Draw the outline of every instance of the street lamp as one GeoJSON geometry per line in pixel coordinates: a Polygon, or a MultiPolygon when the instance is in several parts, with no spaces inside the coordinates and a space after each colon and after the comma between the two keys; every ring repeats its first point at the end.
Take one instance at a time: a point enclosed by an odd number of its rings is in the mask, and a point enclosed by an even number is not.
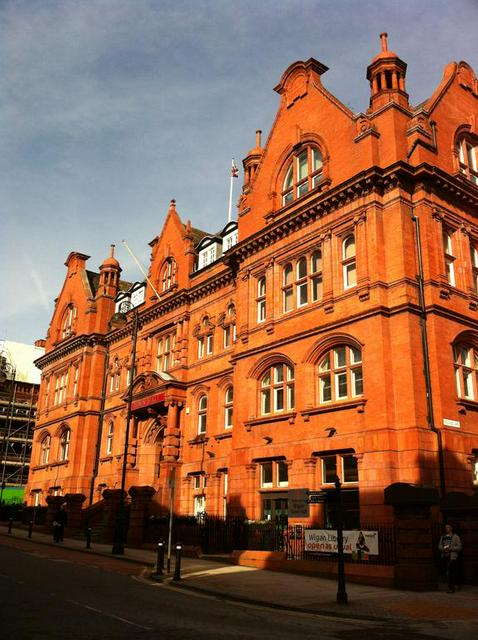
{"type": "Polygon", "coordinates": [[[133,394],[133,386],[135,374],[136,349],[139,319],[139,315],[137,310],[130,302],[126,301],[120,305],[120,313],[125,314],[133,308],[132,342],[132,351],[131,372],[128,391],[127,402],[127,411],[125,437],[122,466],[121,487],[120,499],[117,512],[112,553],[120,555],[124,554],[125,542],[125,499],[124,495],[125,491],[127,463],[131,414],[131,410],[133,394]]]}
{"type": "Polygon", "coordinates": [[[3,494],[6,483],[6,473],[8,450],[10,441],[17,387],[16,382],[16,368],[8,359],[4,351],[0,355],[0,384],[3,384],[9,378],[12,382],[12,383],[8,408],[8,422],[3,434],[2,451],[2,469],[0,489],[0,505],[3,501],[3,494]]]}

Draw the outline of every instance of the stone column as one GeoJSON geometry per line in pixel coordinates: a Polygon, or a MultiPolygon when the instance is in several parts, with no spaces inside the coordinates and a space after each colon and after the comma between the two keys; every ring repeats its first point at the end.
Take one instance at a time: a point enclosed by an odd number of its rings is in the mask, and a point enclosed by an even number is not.
{"type": "Polygon", "coordinates": [[[131,500],[128,534],[127,535],[127,543],[131,546],[140,546],[144,541],[145,528],[147,523],[147,519],[150,513],[150,507],[152,499],[156,492],[154,488],[149,486],[134,486],[129,489],[129,493],[131,500]]]}
{"type": "Polygon", "coordinates": [[[82,510],[82,506],[87,497],[83,494],[79,493],[69,493],[64,496],[64,502],[66,502],[67,522],[66,528],[65,530],[68,534],[80,531],[81,529],[82,510]]]}
{"type": "Polygon", "coordinates": [[[387,487],[384,492],[386,504],[393,506],[395,517],[396,557],[395,576],[395,586],[400,589],[407,589],[417,591],[424,591],[437,589],[438,585],[437,571],[434,562],[431,507],[438,504],[439,498],[437,490],[404,483],[396,483],[387,487]]]}
{"type": "Polygon", "coordinates": [[[336,269],[334,268],[332,252],[332,241],[330,231],[322,237],[322,262],[323,266],[322,271],[323,285],[323,297],[324,311],[327,313],[333,311],[333,298],[334,276],[336,269]]]}
{"type": "Polygon", "coordinates": [[[179,410],[178,403],[175,401],[171,401],[168,405],[167,425],[164,431],[163,452],[164,460],[169,462],[176,461],[179,455],[179,443],[180,439],[179,434],[179,420],[178,422],[179,410]]]}
{"type": "MultiPolygon", "coordinates": [[[[112,542],[113,540],[117,519],[117,513],[121,496],[121,489],[105,489],[102,494],[102,497],[104,501],[103,512],[103,526],[100,535],[99,542],[112,542]]],[[[124,497],[126,498],[126,492],[124,492],[124,497]]]]}

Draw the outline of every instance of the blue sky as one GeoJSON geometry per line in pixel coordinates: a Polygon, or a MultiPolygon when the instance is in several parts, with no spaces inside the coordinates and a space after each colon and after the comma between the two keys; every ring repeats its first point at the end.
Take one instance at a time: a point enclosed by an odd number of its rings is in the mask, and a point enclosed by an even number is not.
{"type": "MultiPolygon", "coordinates": [[[[115,243],[125,279],[140,278],[140,273],[120,243],[124,237],[146,265],[149,258],[148,242],[160,232],[170,198],[175,197],[181,218],[207,230],[218,230],[227,220],[230,160],[233,155],[238,165],[255,143],[255,130],[260,127],[267,136],[279,99],[272,89],[291,62],[315,57],[331,69],[322,77],[326,87],[357,113],[368,107],[369,92],[365,69],[380,48],[379,33],[388,30],[390,47],[408,63],[407,88],[413,105],[430,96],[449,61],[467,60],[478,73],[478,48],[476,38],[478,3],[474,0],[381,0],[254,0],[0,0],[0,205],[2,225],[2,266],[3,302],[0,308],[0,338],[29,343],[45,335],[65,273],[64,261],[72,249],[92,256],[87,267],[95,271],[108,253],[109,244],[115,243]]],[[[235,184],[235,201],[238,197],[242,176],[235,184]]]]}

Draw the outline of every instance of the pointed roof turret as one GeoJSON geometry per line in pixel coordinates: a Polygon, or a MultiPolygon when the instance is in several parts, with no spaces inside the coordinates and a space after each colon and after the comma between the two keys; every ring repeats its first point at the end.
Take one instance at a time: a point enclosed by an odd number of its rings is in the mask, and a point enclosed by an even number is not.
{"type": "Polygon", "coordinates": [[[110,254],[101,264],[100,269],[99,288],[98,286],[97,296],[104,295],[114,297],[118,291],[119,283],[119,276],[121,272],[121,268],[119,263],[114,256],[115,245],[113,243],[110,247],[110,254]]]}
{"type": "Polygon", "coordinates": [[[247,190],[250,184],[261,161],[264,151],[261,145],[261,137],[262,131],[258,129],[256,132],[256,145],[247,155],[243,160],[244,174],[244,180],[243,191],[247,190]]]}
{"type": "Polygon", "coordinates": [[[405,107],[409,107],[408,98],[405,88],[405,80],[407,65],[399,57],[396,53],[388,49],[387,37],[388,33],[384,32],[380,34],[382,51],[373,59],[367,70],[367,79],[369,80],[371,89],[370,109],[374,111],[388,103],[393,102],[405,107]]]}

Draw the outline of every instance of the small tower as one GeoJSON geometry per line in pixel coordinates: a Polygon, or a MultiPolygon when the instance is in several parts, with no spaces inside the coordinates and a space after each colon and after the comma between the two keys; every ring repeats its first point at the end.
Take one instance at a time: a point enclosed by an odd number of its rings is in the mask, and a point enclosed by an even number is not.
{"type": "Polygon", "coordinates": [[[262,158],[264,151],[261,145],[261,138],[262,130],[256,130],[256,144],[255,148],[251,150],[243,160],[244,174],[244,181],[243,190],[245,193],[248,189],[258,167],[262,158]]]}
{"type": "Polygon", "coordinates": [[[114,299],[118,291],[119,283],[119,278],[121,271],[119,262],[115,259],[114,254],[115,245],[113,243],[110,248],[110,253],[109,257],[105,259],[100,267],[100,273],[99,284],[97,293],[97,297],[104,296],[110,297],[114,299]]]}
{"type": "Polygon", "coordinates": [[[382,50],[373,60],[367,70],[367,79],[369,80],[371,88],[370,109],[374,111],[388,103],[393,102],[408,108],[408,95],[405,90],[405,80],[407,65],[400,59],[396,53],[388,50],[387,39],[387,33],[380,33],[382,50]]]}

